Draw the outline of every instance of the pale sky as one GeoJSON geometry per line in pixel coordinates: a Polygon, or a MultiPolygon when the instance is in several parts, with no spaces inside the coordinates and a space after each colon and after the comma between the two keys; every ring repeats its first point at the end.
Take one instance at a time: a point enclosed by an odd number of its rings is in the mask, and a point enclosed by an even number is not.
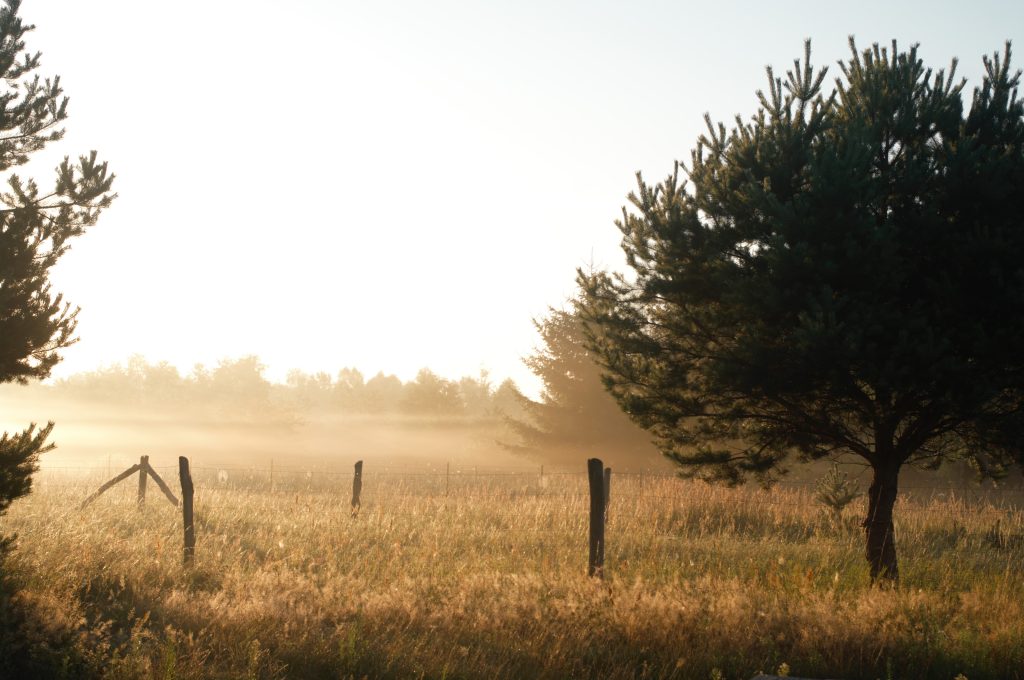
{"type": "Polygon", "coordinates": [[[860,45],[919,42],[925,63],[938,69],[958,55],[970,88],[980,80],[981,58],[1012,38],[1024,55],[1024,2],[876,2],[844,3],[425,1],[391,2],[211,0],[193,5],[118,0],[24,0],[21,15],[38,26],[27,46],[43,53],[42,75],[59,74],[70,101],[67,138],[30,172],[45,187],[58,157],[97,149],[116,174],[119,198],[94,229],[78,240],[54,273],[55,288],[81,308],[78,345],[66,351],[56,377],[141,355],[152,361],[168,360],[187,372],[196,363],[257,353],[277,381],[291,368],[335,372],[344,365],[411,378],[423,366],[452,379],[487,368],[496,382],[510,376],[531,392],[537,385],[520,361],[538,342],[530,320],[573,294],[575,267],[588,264],[620,268],[616,219],[639,169],[651,180],[668,175],[675,159],[688,160],[707,111],[718,121],[753,114],[767,63],[784,72],[812,37],[816,64],[832,64],[847,55],[847,36],[854,33],[860,45]]]}

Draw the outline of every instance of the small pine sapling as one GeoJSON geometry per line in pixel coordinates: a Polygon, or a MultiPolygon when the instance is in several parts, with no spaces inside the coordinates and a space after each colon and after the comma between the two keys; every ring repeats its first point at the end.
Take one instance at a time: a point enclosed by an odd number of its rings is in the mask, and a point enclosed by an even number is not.
{"type": "Polygon", "coordinates": [[[859,485],[854,481],[850,480],[845,472],[842,472],[837,464],[833,464],[828,472],[818,481],[816,488],[815,499],[829,511],[830,518],[834,525],[839,525],[844,508],[860,495],[859,485]]]}

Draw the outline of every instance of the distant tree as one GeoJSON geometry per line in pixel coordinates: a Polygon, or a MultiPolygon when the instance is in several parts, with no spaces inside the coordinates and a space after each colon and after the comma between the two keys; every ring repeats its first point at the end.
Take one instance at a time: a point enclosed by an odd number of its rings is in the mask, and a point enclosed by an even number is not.
{"type": "Polygon", "coordinates": [[[494,389],[491,398],[491,407],[494,414],[507,420],[520,421],[525,415],[523,408],[524,397],[512,379],[506,379],[494,389]]]}
{"type": "Polygon", "coordinates": [[[334,398],[343,410],[354,410],[358,408],[363,396],[365,382],[362,373],[356,369],[351,367],[340,369],[334,384],[334,398]]]}
{"type": "Polygon", "coordinates": [[[290,395],[290,400],[299,408],[303,410],[322,410],[330,407],[335,388],[333,381],[329,373],[323,372],[309,374],[297,369],[293,369],[286,375],[286,382],[290,395]]]}
{"type": "Polygon", "coordinates": [[[131,378],[123,365],[115,363],[92,371],[74,374],[58,380],[53,385],[55,392],[64,396],[91,401],[101,401],[134,400],[139,398],[138,387],[131,378]]]}
{"type": "Polygon", "coordinates": [[[53,392],[80,399],[99,400],[120,404],[165,406],[175,404],[183,400],[185,383],[177,368],[164,361],[150,365],[142,355],[132,355],[125,365],[117,363],[88,372],[71,375],[56,382],[53,392]]]}
{"type": "MultiPolygon", "coordinates": [[[[70,246],[70,241],[86,231],[115,197],[111,192],[113,177],[93,153],[72,164],[66,157],[57,169],[55,187],[42,193],[36,183],[11,173],[7,176],[7,191],[0,194],[0,312],[0,384],[46,378],[60,358],[59,351],[74,343],[77,312],[49,285],[49,272],[70,246]]],[[[68,99],[63,94],[58,78],[42,79],[36,74],[41,55],[26,52],[23,37],[34,27],[24,25],[18,16],[19,0],[8,0],[0,10],[0,148],[0,173],[26,163],[32,154],[63,137],[68,99]]],[[[38,429],[33,424],[20,434],[0,436],[0,514],[16,498],[29,492],[39,454],[53,447],[47,441],[54,424],[38,429]]]]}
{"type": "Polygon", "coordinates": [[[218,415],[230,417],[240,417],[247,420],[259,421],[270,418],[277,419],[287,415],[275,407],[271,400],[271,385],[264,376],[265,367],[256,356],[248,356],[237,359],[223,359],[208,375],[206,386],[210,400],[218,410],[218,415]]]}
{"type": "Polygon", "coordinates": [[[403,386],[400,380],[395,375],[386,375],[382,372],[379,372],[367,382],[362,391],[363,396],[362,409],[369,412],[378,413],[396,411],[402,398],[403,386]]]}
{"type": "Polygon", "coordinates": [[[419,371],[415,379],[404,386],[404,397],[401,405],[405,411],[415,414],[432,415],[458,415],[464,412],[465,406],[459,391],[458,385],[448,380],[441,378],[428,369],[424,368],[419,371]]]}
{"type": "Polygon", "coordinates": [[[516,440],[505,445],[534,458],[556,464],[580,466],[589,457],[599,457],[619,467],[646,468],[662,463],[658,450],[651,444],[650,435],[629,420],[603,386],[600,369],[593,354],[586,346],[583,325],[574,312],[551,308],[546,317],[533,321],[543,344],[523,362],[543,382],[543,390],[537,402],[516,391],[521,415],[508,417],[507,422],[516,440]]]}
{"type": "Polygon", "coordinates": [[[492,399],[493,395],[493,390],[487,370],[481,370],[477,377],[465,376],[458,381],[458,390],[466,415],[475,418],[485,418],[494,416],[494,411],[492,399]]]}
{"type": "Polygon", "coordinates": [[[163,406],[180,404],[184,397],[185,382],[176,367],[165,361],[154,364],[144,362],[140,368],[143,388],[146,394],[147,401],[155,405],[163,406]]]}
{"type": "Polygon", "coordinates": [[[915,50],[856,49],[851,38],[851,53],[831,94],[821,92],[826,72],[811,69],[809,42],[804,60],[781,81],[768,69],[769,87],[754,118],[730,131],[709,121],[686,171],[690,186],[675,173],[656,187],[642,181],[619,225],[632,276],[579,273],[590,342],[604,367],[608,385],[624,410],[655,435],[662,450],[692,475],[736,484],[750,475],[769,483],[793,454],[804,460],[851,454],[865,460],[873,472],[865,521],[867,556],[873,581],[894,582],[898,575],[893,518],[900,469],[907,465],[934,467],[946,459],[971,457],[990,475],[1021,459],[1024,434],[1024,107],[1016,94],[1021,73],[1010,71],[1010,51],[984,59],[986,73],[966,115],[954,73],[926,69],[915,50]]]}

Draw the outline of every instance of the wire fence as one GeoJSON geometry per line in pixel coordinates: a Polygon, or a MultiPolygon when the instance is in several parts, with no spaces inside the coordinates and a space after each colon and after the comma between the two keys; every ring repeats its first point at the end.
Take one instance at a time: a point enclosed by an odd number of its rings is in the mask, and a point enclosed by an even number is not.
{"type": "MultiPolygon", "coordinates": [[[[361,474],[363,503],[386,499],[417,498],[507,499],[512,501],[539,498],[582,502],[589,498],[587,473],[562,470],[489,468],[485,466],[445,466],[414,468],[366,467],[361,474]]],[[[354,470],[309,466],[239,466],[192,465],[191,473],[200,497],[203,491],[219,490],[260,494],[311,496],[347,501],[352,489],[354,470]]],[[[934,506],[936,511],[954,514],[980,506],[1015,512],[1024,507],[1024,487],[1018,484],[953,482],[930,484],[912,482],[900,484],[900,503],[934,506]]],[[[611,495],[617,502],[643,500],[677,504],[692,503],[715,488],[682,478],[670,472],[613,472],[611,495]]],[[[816,481],[780,480],[767,490],[753,484],[745,488],[745,493],[728,495],[729,505],[755,507],[793,504],[795,500],[812,498],[817,489],[816,481]]],[[[93,490],[122,470],[107,465],[84,466],[46,466],[37,471],[35,481],[41,487],[55,486],[93,490]]],[[[178,466],[151,465],[173,490],[177,485],[178,466]]],[[[133,485],[126,481],[116,493],[127,495],[137,493],[133,485]]]]}
{"type": "MultiPolygon", "coordinates": [[[[536,550],[580,540],[587,534],[591,496],[587,472],[449,465],[395,468],[371,465],[362,467],[359,524],[398,540],[425,531],[439,541],[450,531],[467,532],[480,545],[536,550]]],[[[670,472],[612,472],[605,515],[610,539],[619,550],[665,551],[674,555],[694,539],[710,536],[743,536],[750,540],[805,541],[821,535],[854,537],[859,532],[865,508],[865,488],[838,525],[815,499],[816,481],[787,479],[767,489],[753,485],[736,490],[684,479],[670,472]]],[[[354,522],[350,504],[355,470],[302,465],[224,466],[199,464],[192,467],[197,528],[215,544],[242,526],[245,532],[288,535],[267,521],[318,530],[343,531],[354,522]]],[[[902,485],[896,513],[902,534],[929,545],[965,540],[1013,551],[1024,549],[1024,490],[1018,485],[951,483],[924,484],[914,479],[902,485]]],[[[77,510],[79,503],[123,470],[107,465],[49,466],[37,472],[36,485],[60,493],[69,515],[87,523],[106,521],[77,510]]],[[[105,501],[120,506],[134,502],[139,489],[134,474],[106,492],[105,501]]],[[[174,492],[179,494],[178,466],[156,465],[151,467],[174,492]]],[[[163,504],[158,496],[150,502],[163,504]]]]}

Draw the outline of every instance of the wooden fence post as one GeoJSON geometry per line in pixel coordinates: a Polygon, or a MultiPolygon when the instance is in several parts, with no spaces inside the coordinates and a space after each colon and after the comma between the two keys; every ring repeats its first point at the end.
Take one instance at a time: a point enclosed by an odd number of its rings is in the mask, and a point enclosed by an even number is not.
{"type": "Polygon", "coordinates": [[[445,490],[445,494],[446,498],[449,494],[450,484],[450,462],[446,463],[445,490]]]}
{"type": "Polygon", "coordinates": [[[140,471],[140,475],[144,472],[150,476],[171,503],[177,507],[179,503],[178,499],[173,494],[157,472],[149,465],[147,460],[144,470],[140,471]]]}
{"type": "Polygon", "coordinates": [[[603,487],[604,505],[604,520],[607,524],[608,514],[608,508],[610,500],[610,487],[612,470],[609,466],[604,469],[603,487]]]}
{"type": "Polygon", "coordinates": [[[99,489],[84,500],[78,509],[83,509],[97,498],[108,489],[123,480],[129,477],[140,470],[139,464],[135,464],[107,482],[102,485],[99,489]]]}
{"type": "Polygon", "coordinates": [[[194,487],[190,472],[189,461],[182,455],[179,459],[179,473],[182,491],[183,529],[184,536],[183,563],[186,568],[194,564],[195,542],[195,536],[193,510],[194,487]]]}
{"type": "Polygon", "coordinates": [[[355,462],[351,504],[352,516],[354,517],[358,514],[361,504],[360,497],[362,485],[362,476],[363,460],[355,462]]]}
{"type": "Polygon", "coordinates": [[[588,460],[588,472],[590,495],[589,561],[588,575],[592,577],[603,578],[604,544],[605,488],[604,484],[603,465],[600,459],[593,458],[588,460]]]}
{"type": "Polygon", "coordinates": [[[146,493],[146,483],[148,475],[149,461],[149,455],[144,455],[140,457],[139,468],[139,476],[137,498],[137,502],[140,507],[144,505],[146,493]]]}

